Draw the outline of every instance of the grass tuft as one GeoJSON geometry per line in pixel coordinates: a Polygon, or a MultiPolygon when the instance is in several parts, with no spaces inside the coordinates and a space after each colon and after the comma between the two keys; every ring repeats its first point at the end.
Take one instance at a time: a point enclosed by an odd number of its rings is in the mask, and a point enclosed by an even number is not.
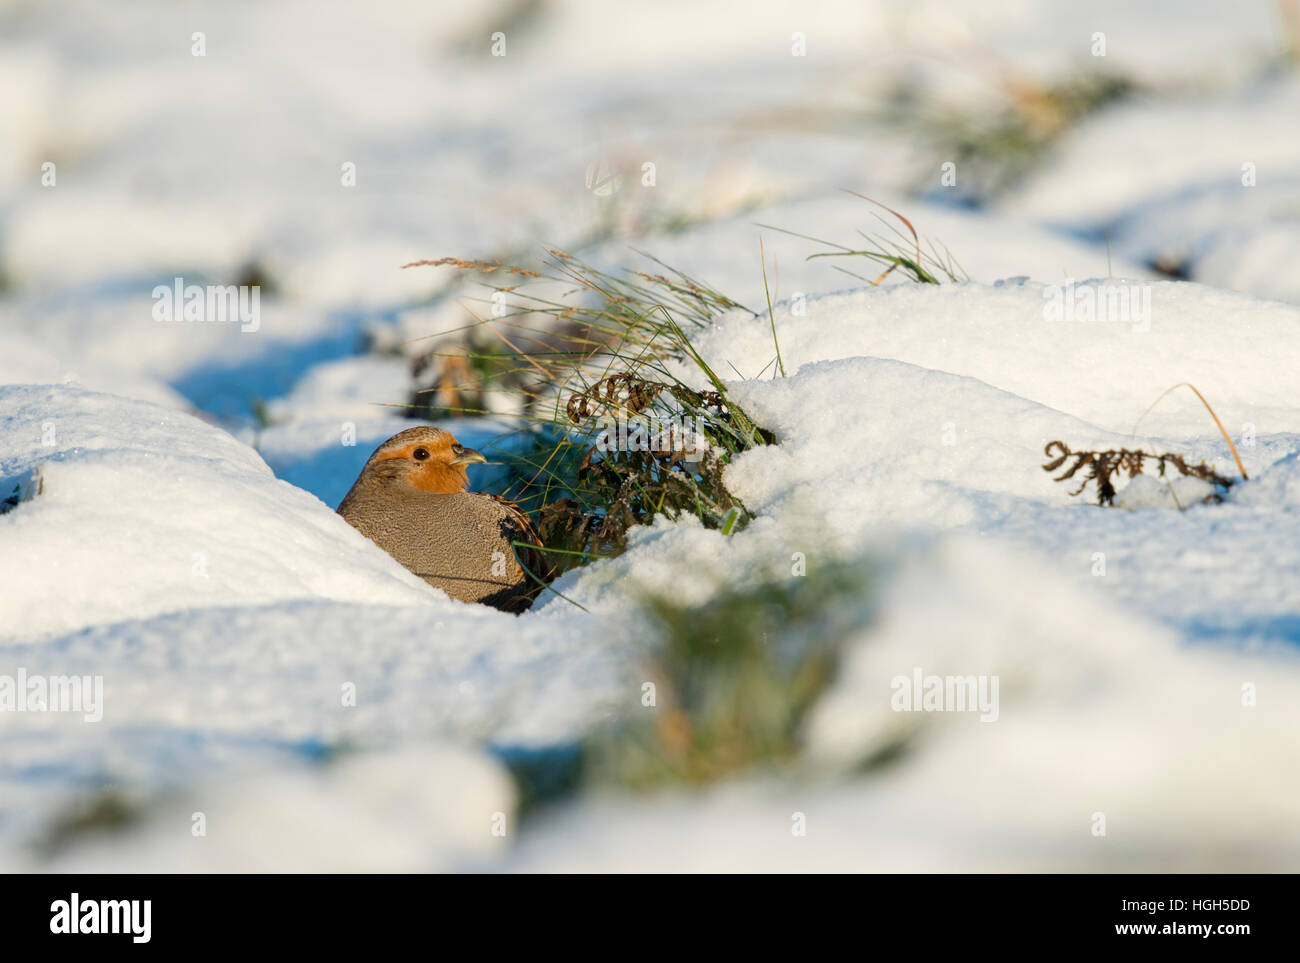
{"type": "Polygon", "coordinates": [[[767,274],[765,253],[761,236],[760,237],[760,260],[764,285],[766,301],[776,355],[777,368],[782,378],[786,376],[786,372],[781,355],[770,291],[767,274]]]}
{"type": "MultiPolygon", "coordinates": [[[[878,565],[862,561],[836,561],[813,567],[802,577],[767,575],[742,587],[723,589],[704,605],[687,605],[660,593],[642,601],[653,633],[642,679],[633,678],[635,704],[621,721],[595,731],[579,743],[543,752],[507,752],[504,758],[519,784],[526,809],[591,787],[636,791],[669,787],[698,787],[741,775],[763,772],[789,773],[805,766],[802,739],[809,713],[835,681],[847,644],[873,622],[878,565]],[[647,682],[653,684],[653,699],[648,698],[647,682]]],[[[885,747],[868,750],[853,769],[859,772],[891,762],[905,749],[910,736],[900,736],[885,747]]]]}
{"type": "Polygon", "coordinates": [[[1088,72],[1048,85],[998,69],[992,77],[1004,96],[1001,103],[989,110],[929,106],[919,101],[910,90],[899,89],[885,113],[886,122],[910,131],[929,148],[933,161],[911,186],[915,194],[936,193],[935,174],[943,163],[955,163],[959,179],[956,186],[937,190],[972,204],[983,204],[1025,179],[1042,161],[1065,133],[1095,111],[1137,93],[1136,85],[1126,77],[1088,72]]]}
{"type": "Polygon", "coordinates": [[[69,849],[90,839],[127,831],[144,823],[145,809],[143,801],[117,787],[110,786],[90,792],[68,807],[55,813],[41,834],[32,841],[32,850],[44,859],[50,859],[69,849]]]}
{"type": "Polygon", "coordinates": [[[855,273],[836,265],[837,269],[856,279],[874,286],[879,285],[895,271],[901,268],[905,276],[915,283],[940,285],[943,279],[954,282],[969,279],[949,251],[929,242],[929,250],[923,249],[921,238],[911,221],[903,215],[882,203],[851,190],[844,191],[882,209],[892,216],[893,220],[887,220],[876,214],[877,218],[889,234],[868,234],[859,230],[860,236],[869,243],[867,247],[851,247],[768,225],[758,225],[836,249],[809,255],[807,259],[861,257],[880,265],[885,269],[872,279],[855,273]]]}
{"type": "MultiPolygon", "coordinates": [[[[444,398],[475,398],[497,389],[519,400],[526,429],[535,444],[527,454],[501,454],[512,475],[506,494],[531,515],[557,572],[623,551],[630,527],[651,523],[656,516],[695,515],[706,527],[736,531],[754,516],[723,482],[724,468],[735,455],[773,439],[728,397],[728,387],[691,342],[723,312],[748,309],[712,288],[644,254],[657,270],[605,272],[564,251],[551,250],[543,270],[450,258],[408,264],[450,266],[468,272],[491,293],[482,300],[492,308],[477,312],[465,305],[475,322],[465,328],[498,343],[489,357],[492,369],[462,384],[445,378],[436,388],[444,398]],[[509,285],[495,281],[508,274],[509,285]]],[[[487,406],[454,405],[441,409],[451,415],[488,413],[487,406]]],[[[461,350],[439,354],[464,359],[483,353],[461,350]]]]}

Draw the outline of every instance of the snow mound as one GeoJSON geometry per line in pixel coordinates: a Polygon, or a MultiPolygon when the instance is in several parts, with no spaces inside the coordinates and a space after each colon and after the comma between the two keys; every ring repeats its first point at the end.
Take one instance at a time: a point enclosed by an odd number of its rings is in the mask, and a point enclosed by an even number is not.
{"type": "Polygon", "coordinates": [[[36,635],[193,608],[313,598],[391,604],[452,604],[405,570],[311,495],[276,479],[254,451],[194,417],[152,405],[69,386],[8,386],[0,389],[0,478],[39,467],[44,480],[43,494],[0,519],[6,550],[0,561],[0,578],[8,597],[4,630],[11,636],[36,635]]]}
{"type": "Polygon", "coordinates": [[[830,695],[815,710],[805,737],[813,760],[832,772],[902,734],[908,737],[898,761],[855,778],[778,780],[759,776],[694,794],[598,795],[538,821],[505,860],[506,869],[527,871],[1195,871],[1284,871],[1300,857],[1300,835],[1294,819],[1294,733],[1300,722],[1300,666],[1294,661],[1257,661],[1219,652],[1179,649],[1173,635],[1138,617],[1108,609],[1100,595],[1072,587],[1033,563],[975,538],[943,539],[916,553],[884,590],[879,622],[865,629],[830,695]],[[997,717],[986,722],[973,712],[897,712],[891,705],[893,679],[925,675],[998,677],[997,717]]]}
{"type": "MultiPolygon", "coordinates": [[[[1111,296],[1150,298],[1144,319],[1055,320],[1049,310],[1068,289],[1035,283],[917,285],[859,290],[777,306],[775,324],[785,367],[791,373],[809,362],[861,356],[887,358],[972,378],[1125,436],[1146,408],[1168,387],[1183,381],[1194,383],[1211,402],[1234,435],[1246,421],[1264,431],[1300,431],[1300,406],[1296,406],[1293,371],[1300,370],[1300,308],[1182,282],[1141,282],[1107,279],[1078,282],[1069,296],[1082,303],[1081,289],[1090,288],[1094,305],[1111,304],[1111,296]],[[1274,364],[1259,365],[1260,344],[1267,344],[1274,364]]],[[[752,377],[766,367],[770,375],[775,354],[769,321],[735,312],[699,337],[699,346],[717,370],[752,377]]],[[[1213,425],[1194,395],[1188,392],[1165,399],[1142,423],[1144,432],[1164,436],[1197,436],[1213,425]]],[[[956,407],[942,421],[970,424],[956,407]]],[[[940,428],[929,425],[926,437],[940,428]]]]}
{"type": "Polygon", "coordinates": [[[244,776],[219,783],[199,783],[180,796],[156,804],[143,828],[107,839],[90,838],[46,867],[54,872],[277,872],[322,873],[371,872],[442,872],[470,868],[498,857],[514,828],[514,790],[502,767],[484,756],[456,746],[434,746],[346,757],[331,765],[244,776]]]}

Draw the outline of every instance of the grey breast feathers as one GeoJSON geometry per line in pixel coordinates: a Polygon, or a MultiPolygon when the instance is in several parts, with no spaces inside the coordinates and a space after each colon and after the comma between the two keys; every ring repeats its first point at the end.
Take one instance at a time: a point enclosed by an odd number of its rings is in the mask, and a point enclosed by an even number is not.
{"type": "Polygon", "coordinates": [[[541,588],[536,579],[547,580],[550,571],[541,552],[525,546],[540,544],[526,516],[508,500],[481,493],[439,494],[397,489],[384,491],[364,500],[348,497],[340,507],[340,514],[412,572],[456,599],[481,603],[517,613],[529,607],[541,588]],[[525,573],[518,560],[522,560],[532,574],[525,573]]]}

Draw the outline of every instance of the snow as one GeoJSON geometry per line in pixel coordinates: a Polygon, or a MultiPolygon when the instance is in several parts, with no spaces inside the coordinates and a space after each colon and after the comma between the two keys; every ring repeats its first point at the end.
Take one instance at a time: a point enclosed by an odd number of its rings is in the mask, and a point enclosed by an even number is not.
{"type": "MultiPolygon", "coordinates": [[[[1253,481],[1222,506],[1190,508],[1185,514],[1149,513],[1131,521],[1077,504],[1042,469],[1046,442],[1063,439],[1073,450],[1136,447],[1155,452],[1176,451],[1217,464],[1222,474],[1236,475],[1229,452],[1205,413],[1169,420],[1189,430],[1134,441],[1128,435],[968,377],[890,360],[853,357],[809,363],[784,380],[742,383],[734,395],[752,415],[777,432],[781,444],[745,453],[728,469],[727,482],[759,515],[781,517],[845,551],[879,533],[965,531],[1011,541],[1080,586],[1101,583],[1103,592],[1150,617],[1175,625],[1192,638],[1234,634],[1253,644],[1295,644],[1295,624],[1288,614],[1300,600],[1295,580],[1274,575],[1300,565],[1300,533],[1289,483],[1300,438],[1291,424],[1242,451],[1253,481]],[[1105,555],[1106,577],[1094,576],[1096,552],[1105,555]]],[[[1150,400],[1135,392],[1121,369],[1112,383],[1093,381],[1105,396],[1133,391],[1132,411],[1140,412],[1150,400]]],[[[1043,372],[1027,394],[1049,395],[1061,389],[1049,356],[1042,354],[1043,372]]],[[[1003,290],[988,291],[985,318],[1009,319],[1003,290]]],[[[882,330],[893,328],[886,312],[862,311],[842,318],[876,317],[882,330]]],[[[867,299],[886,302],[911,291],[872,292],[867,299]]],[[[733,358],[746,346],[733,331],[726,340],[733,358]]],[[[932,301],[944,300],[944,290],[915,290],[932,301]]],[[[764,333],[757,324],[750,339],[759,353],[764,333]]],[[[977,342],[969,337],[967,357],[977,361],[977,342]]],[[[1189,489],[1178,488],[1184,506],[1194,500],[1189,489]]],[[[1023,378],[1024,370],[1013,366],[1005,376],[1023,378]]],[[[1078,407],[1091,408],[1094,401],[1082,395],[1078,407]]],[[[809,329],[824,333],[827,318],[809,329]]],[[[949,325],[949,340],[959,338],[958,329],[949,325]]],[[[860,299],[848,294],[845,307],[860,299]]]]}
{"type": "Polygon", "coordinates": [[[1181,510],[1199,503],[1215,494],[1215,487],[1208,482],[1195,478],[1177,476],[1164,480],[1145,474],[1133,478],[1127,485],[1116,493],[1113,503],[1118,507],[1131,511],[1146,508],[1172,508],[1181,510]]]}
{"type": "Polygon", "coordinates": [[[5,388],[0,396],[0,415],[7,431],[0,453],[0,476],[13,476],[38,465],[44,480],[42,496],[4,519],[7,547],[0,578],[12,593],[5,628],[13,636],[34,636],[188,608],[253,604],[307,598],[416,604],[432,594],[313,497],[277,479],[256,454],[223,432],[186,415],[75,388],[30,386],[5,388]]]}
{"type": "Polygon", "coordinates": [[[134,867],[175,872],[439,872],[494,859],[504,847],[506,837],[492,834],[494,818],[512,818],[514,802],[512,786],[500,767],[482,756],[450,745],[349,757],[321,772],[308,769],[259,773],[231,782],[199,784],[182,799],[169,800],[146,827],[111,843],[95,843],[54,859],[50,867],[59,872],[87,872],[108,865],[127,873],[134,867]],[[173,830],[170,826],[184,827],[183,837],[173,830]]]}
{"type": "Polygon", "coordinates": [[[818,768],[799,781],[758,778],[689,796],[679,793],[651,799],[598,796],[549,815],[505,860],[513,871],[836,871],[917,872],[1261,869],[1292,864],[1299,854],[1287,761],[1294,753],[1296,665],[1178,649],[1175,637],[1137,617],[1109,610],[1101,597],[1065,584],[1042,567],[972,537],[950,539],[917,554],[889,587],[883,621],[859,641],[835,691],[820,705],[807,737],[818,768]],[[896,714],[889,709],[890,679],[916,667],[938,674],[999,673],[1002,681],[1000,716],[994,724],[960,714],[896,714]],[[903,727],[914,730],[915,743],[902,760],[865,778],[834,781],[827,776],[903,727]],[[1253,680],[1267,693],[1255,708],[1242,708],[1241,684],[1253,680]],[[1095,812],[1107,816],[1107,836],[1091,835],[1095,812]],[[791,833],[796,813],[806,821],[806,837],[791,833]]]}
{"type": "Polygon", "coordinates": [[[1243,90],[1198,97],[1145,99],[1104,110],[1067,133],[1049,161],[998,206],[1008,214],[1112,238],[1115,253],[1143,263],[1165,263],[1206,284],[1295,302],[1300,300],[1291,265],[1297,248],[1296,220],[1300,202],[1296,172],[1300,162],[1300,147],[1289,125],[1276,123],[1274,118],[1294,116],[1300,108],[1300,84],[1292,75],[1255,81],[1243,90]]]}
{"type": "MultiPolygon", "coordinates": [[[[1054,292],[1050,286],[1019,280],[992,286],[969,284],[860,290],[831,298],[809,299],[802,317],[784,305],[775,312],[776,329],[787,371],[815,361],[858,356],[887,358],[979,379],[998,388],[1128,436],[1141,413],[1166,389],[1185,380],[1197,385],[1236,434],[1242,422],[1252,422],[1259,433],[1300,430],[1300,416],[1293,402],[1293,372],[1300,363],[1300,348],[1294,336],[1300,317],[1296,308],[1193,285],[1170,282],[1150,283],[1150,308],[1147,320],[1051,320],[1047,311],[1054,292]],[[1277,366],[1258,364],[1259,345],[1266,345],[1277,366]]],[[[770,327],[734,312],[700,340],[707,349],[722,352],[743,373],[753,375],[774,357],[770,327]]],[[[1215,433],[1198,401],[1189,393],[1169,397],[1141,423],[1145,434],[1215,433]]],[[[950,420],[961,430],[980,427],[955,403],[920,437],[930,437],[950,420]]],[[[1131,280],[1102,278],[1074,283],[1076,292],[1085,288],[1096,292],[1133,287],[1131,280]]]]}
{"type": "Polygon", "coordinates": [[[1300,147],[1287,126],[1272,122],[1274,118],[1293,116],[1300,104],[1300,82],[1289,79],[1260,85],[1241,93],[1210,99],[1137,103],[1108,109],[1066,135],[1057,160],[1025,186],[1006,207],[1022,215],[1085,226],[1104,225],[1145,201],[1160,200],[1211,184],[1235,183],[1242,188],[1243,163],[1256,166],[1261,184],[1294,170],[1300,155],[1300,147]]]}
{"type": "MultiPolygon", "coordinates": [[[[1134,3],[834,4],[667,4],[626,14],[594,0],[515,5],[261,3],[195,7],[158,3],[0,4],[0,497],[21,481],[36,493],[0,516],[0,690],[17,673],[102,679],[104,717],[0,708],[0,869],[65,871],[852,870],[911,871],[1290,871],[1300,856],[1294,808],[1300,703],[1300,288],[1297,283],[1300,141],[1292,124],[1300,94],[1273,3],[1134,3]],[[745,303],[697,334],[696,345],[738,403],[777,439],[733,459],[725,480],[757,518],[729,537],[688,518],[633,530],[626,554],[569,572],[522,618],[453,601],[406,571],[333,512],[374,446],[403,428],[423,353],[455,349],[484,289],[449,269],[401,265],[446,256],[526,262],[555,247],[607,268],[647,268],[641,250],[745,303]],[[693,605],[791,573],[795,554],[873,572],[839,674],[808,720],[795,766],[657,794],[585,790],[520,820],[520,794],[505,764],[515,751],[564,750],[638,712],[651,628],[640,605],[648,592],[693,605]],[[1142,90],[1071,125],[1006,193],[966,209],[947,202],[934,150],[884,105],[981,117],[1004,105],[1007,79],[1042,85],[1100,72],[1133,80],[1142,90]],[[1216,504],[1196,479],[1122,478],[1113,510],[1043,470],[1047,443],[1178,453],[1237,479],[1230,450],[1197,397],[1182,382],[1203,392],[1233,438],[1248,473],[1216,504]],[[808,258],[827,248],[783,230],[851,246],[894,225],[845,188],[889,204],[955,257],[970,281],[918,286],[858,258],[808,258]],[[155,284],[232,284],[252,271],[265,277],[256,327],[154,320],[155,284]],[[996,722],[970,713],[894,712],[890,680],[916,672],[1000,679],[996,722]],[[120,796],[133,819],[118,830],[69,831],[78,813],[120,796]],[[906,752],[864,773],[855,764],[903,738],[906,752]],[[758,253],[761,236],[775,309],[769,321],[758,253]],[[508,56],[489,55],[494,30],[507,32],[508,56]]],[[[476,490],[503,491],[507,459],[531,443],[512,398],[489,394],[490,417],[435,421],[490,459],[470,472],[476,490]]]]}

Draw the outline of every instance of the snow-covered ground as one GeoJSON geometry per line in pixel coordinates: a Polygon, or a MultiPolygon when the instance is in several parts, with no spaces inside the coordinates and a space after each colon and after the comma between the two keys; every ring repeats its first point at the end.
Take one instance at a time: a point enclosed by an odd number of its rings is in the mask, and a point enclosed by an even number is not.
{"type": "MultiPolygon", "coordinates": [[[[0,479],[31,493],[0,521],[0,868],[46,870],[1295,870],[1300,853],[1300,353],[1298,80],[1284,60],[1283,4],[1158,3],[998,3],[662,4],[617,12],[595,0],[532,3],[44,3],[7,0],[0,16],[0,479]],[[522,618],[452,601],[406,571],[332,511],[377,443],[404,427],[421,353],[456,341],[482,291],[445,268],[401,269],[406,262],[448,256],[529,260],[555,246],[612,269],[650,254],[757,310],[723,315],[696,343],[732,395],[778,442],[737,456],[725,478],[757,519],[730,537],[687,519],[633,531],[627,553],[568,573],[522,618]],[[800,767],[649,795],[604,788],[528,812],[505,764],[515,753],[559,751],[642,712],[648,592],[696,605],[790,568],[794,557],[879,571],[872,615],[853,628],[841,672],[804,727],[800,767]],[[884,104],[989,117],[1007,92],[1103,69],[1140,90],[1069,125],[1007,190],[974,207],[945,203],[941,150],[884,104]],[[1177,452],[1236,478],[1234,457],[1196,395],[1180,387],[1133,427],[1163,390],[1190,381],[1213,403],[1249,474],[1219,503],[1186,508],[1150,478],[1102,509],[1043,471],[1046,444],[1177,452]],[[894,226],[845,188],[887,203],[955,257],[967,281],[865,286],[881,270],[856,259],[806,258],[894,226]],[[157,320],[154,287],[179,277],[194,285],[261,283],[256,325],[157,320]],[[1000,679],[997,714],[893,712],[891,680],[915,672],[1000,679]],[[4,700],[19,678],[83,677],[99,699],[77,712],[25,711],[4,700]],[[1065,321],[1051,306],[1082,291],[1146,306],[1137,318],[1065,321]],[[785,377],[775,376],[759,239],[763,241],[785,377]],[[908,752],[864,774],[854,765],[903,736],[908,752]]],[[[526,444],[507,399],[489,398],[493,416],[440,421],[474,448],[509,453],[526,444]]],[[[488,464],[470,475],[475,488],[501,490],[505,469],[488,464]]]]}

